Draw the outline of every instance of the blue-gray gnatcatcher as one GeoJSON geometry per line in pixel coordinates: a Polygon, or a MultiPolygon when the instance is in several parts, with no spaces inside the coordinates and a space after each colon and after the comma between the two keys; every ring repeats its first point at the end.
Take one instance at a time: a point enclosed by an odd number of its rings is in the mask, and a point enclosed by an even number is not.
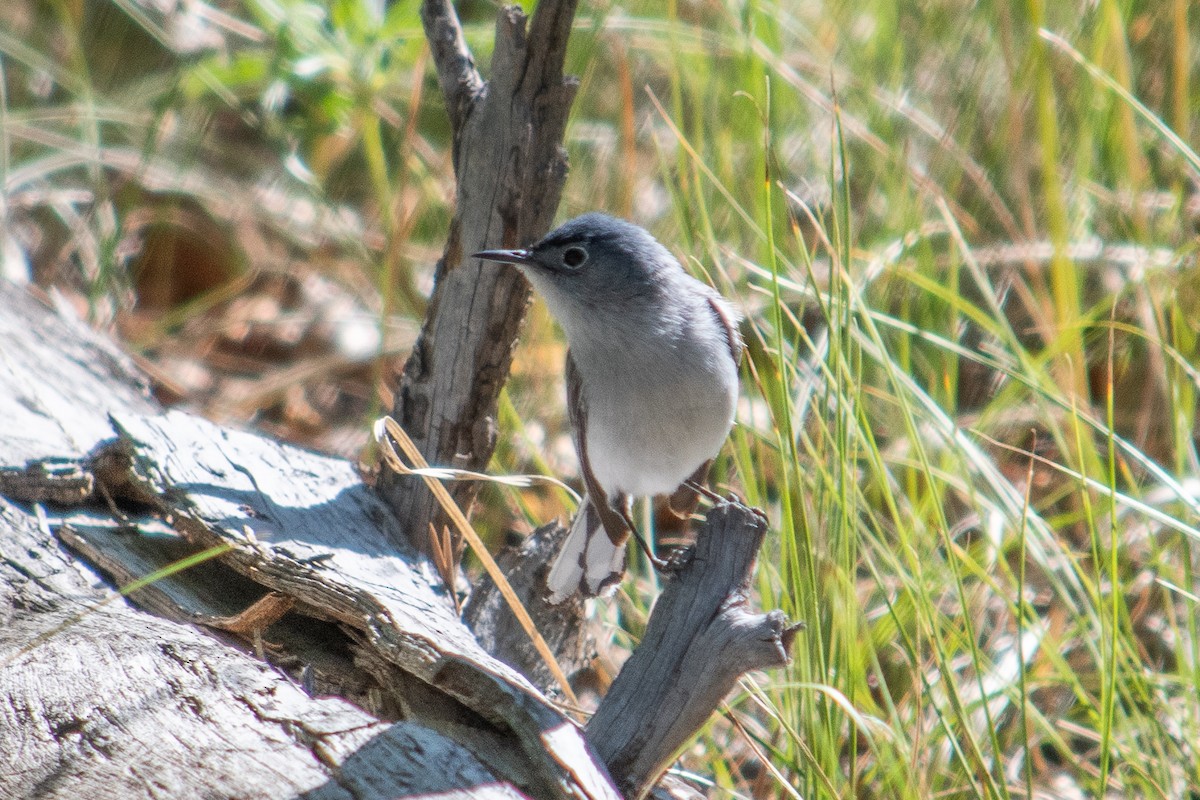
{"type": "Polygon", "coordinates": [[[551,602],[560,602],[579,590],[593,596],[616,584],[624,572],[626,540],[636,531],[630,519],[631,497],[673,494],[672,506],[690,513],[709,466],[728,435],[734,419],[742,343],[735,327],[736,314],[717,292],[687,274],[672,254],[640,226],[599,213],[589,213],[567,222],[527,249],[475,252],[477,258],[516,265],[538,291],[565,332],[569,347],[566,363],[568,410],[587,494],[547,579],[551,602]]]}

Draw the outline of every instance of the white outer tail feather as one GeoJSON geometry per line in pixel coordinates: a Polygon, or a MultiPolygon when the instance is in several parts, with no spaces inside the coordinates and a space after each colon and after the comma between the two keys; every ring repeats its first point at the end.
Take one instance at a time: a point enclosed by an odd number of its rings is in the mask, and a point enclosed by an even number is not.
{"type": "Polygon", "coordinates": [[[587,596],[595,596],[614,589],[625,570],[625,544],[613,545],[600,523],[599,516],[592,507],[589,499],[585,497],[547,577],[550,604],[562,603],[577,591],[581,591],[587,596]]]}

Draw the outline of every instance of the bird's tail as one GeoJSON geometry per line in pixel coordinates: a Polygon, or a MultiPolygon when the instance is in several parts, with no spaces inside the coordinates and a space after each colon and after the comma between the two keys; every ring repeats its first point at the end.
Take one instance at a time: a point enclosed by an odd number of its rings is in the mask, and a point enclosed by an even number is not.
{"type": "Polygon", "coordinates": [[[625,561],[625,544],[614,545],[607,534],[596,511],[589,498],[585,497],[548,575],[549,603],[556,604],[565,601],[578,590],[586,596],[597,596],[615,587],[624,573],[625,561]]]}

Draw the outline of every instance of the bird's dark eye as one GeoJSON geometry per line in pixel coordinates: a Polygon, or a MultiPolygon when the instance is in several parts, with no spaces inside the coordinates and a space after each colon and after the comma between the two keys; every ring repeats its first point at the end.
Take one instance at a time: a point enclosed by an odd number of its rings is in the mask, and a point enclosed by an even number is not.
{"type": "Polygon", "coordinates": [[[563,252],[562,259],[564,265],[570,268],[577,268],[583,265],[588,259],[588,254],[586,250],[581,247],[574,246],[568,248],[563,252]]]}

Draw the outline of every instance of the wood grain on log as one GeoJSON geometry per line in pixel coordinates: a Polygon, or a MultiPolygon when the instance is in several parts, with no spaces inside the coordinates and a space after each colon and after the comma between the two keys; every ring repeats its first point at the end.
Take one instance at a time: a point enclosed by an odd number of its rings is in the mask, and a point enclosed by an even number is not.
{"type": "Polygon", "coordinates": [[[0,500],[0,797],[45,800],[220,797],[257,798],[296,797],[377,800],[425,791],[489,797],[520,797],[456,741],[414,722],[388,724],[337,698],[311,698],[275,668],[193,628],[138,611],[89,576],[33,514],[0,500]],[[437,759],[439,770],[429,770],[429,759],[437,759]]]}
{"type": "MultiPolygon", "coordinates": [[[[576,0],[548,0],[538,3],[527,31],[525,14],[517,7],[505,7],[498,13],[490,80],[485,84],[477,72],[450,0],[425,0],[421,14],[453,129],[457,203],[421,333],[399,379],[392,416],[404,427],[430,464],[482,470],[496,446],[495,411],[498,396],[509,371],[515,341],[529,298],[529,286],[516,270],[470,260],[468,254],[490,247],[511,247],[531,242],[547,232],[557,208],[567,168],[562,139],[577,83],[562,74],[576,0]]],[[[427,553],[430,521],[440,531],[445,521],[423,481],[384,471],[377,486],[404,524],[409,539],[427,553]]],[[[453,495],[462,508],[469,508],[477,487],[472,482],[454,484],[453,495]]]]}
{"type": "Polygon", "coordinates": [[[749,606],[749,588],[753,567],[768,526],[761,512],[729,500],[712,509],[698,535],[694,556],[668,584],[656,603],[640,645],[628,659],[588,725],[587,733],[625,797],[638,798],[648,791],[676,755],[728,695],[741,675],[753,670],[783,666],[789,663],[788,652],[797,627],[788,627],[783,612],[755,613],[749,606]]]}
{"type": "MultiPolygon", "coordinates": [[[[563,603],[551,604],[547,596],[545,575],[549,562],[560,546],[567,532],[560,524],[552,523],[539,528],[515,546],[506,548],[495,558],[540,633],[557,656],[559,666],[569,676],[588,665],[594,654],[595,646],[583,613],[584,599],[577,596],[563,603]]],[[[492,580],[485,574],[475,583],[463,612],[463,618],[483,647],[494,656],[519,670],[544,691],[552,691],[556,685],[553,675],[534,647],[492,580]]]]}
{"type": "Polygon", "coordinates": [[[174,526],[199,546],[229,545],[232,549],[222,562],[257,583],[297,599],[306,608],[362,632],[365,644],[382,658],[498,727],[512,732],[510,746],[523,752],[525,764],[542,786],[576,783],[579,773],[601,786],[608,784],[593,763],[563,764],[571,758],[547,748],[544,733],[558,730],[568,750],[588,748],[576,727],[544,698],[522,675],[486,653],[456,615],[426,560],[394,544],[395,517],[359,479],[350,463],[278,444],[249,433],[225,429],[179,411],[157,417],[114,417],[121,445],[132,449],[130,464],[142,495],[158,496],[159,513],[172,519],[174,526]]]}
{"type": "MultiPolygon", "coordinates": [[[[71,461],[99,487],[85,509],[20,507],[0,498],[0,798],[248,797],[381,798],[429,792],[451,796],[618,797],[580,730],[516,672],[487,654],[455,615],[425,560],[394,544],[398,521],[346,463],[214,425],[183,413],[159,413],[114,360],[102,337],[52,313],[20,289],[0,284],[0,330],[6,334],[0,365],[0,408],[20,408],[23,428],[0,427],[0,467],[28,477],[29,462],[71,461]],[[357,696],[421,687],[429,716],[392,724],[339,699],[315,699],[305,675],[309,667],[354,674],[365,688],[370,676],[391,675],[398,683],[359,690],[357,696]],[[211,544],[229,547],[220,562],[160,580],[130,595],[165,619],[131,607],[60,542],[67,542],[122,584],[211,544]],[[267,588],[286,596],[295,608],[265,634],[275,662],[302,660],[295,678],[247,653],[247,645],[226,630],[255,636],[282,611],[258,614],[267,588]],[[472,724],[433,730],[446,717],[435,706],[461,707],[472,724]],[[359,660],[387,664],[387,670],[362,670],[359,660]],[[475,744],[503,741],[506,755],[475,744]],[[224,628],[207,634],[186,621],[224,628]],[[339,652],[321,652],[334,638],[342,642],[339,652]]],[[[78,493],[57,497],[75,503],[78,493]]]]}

